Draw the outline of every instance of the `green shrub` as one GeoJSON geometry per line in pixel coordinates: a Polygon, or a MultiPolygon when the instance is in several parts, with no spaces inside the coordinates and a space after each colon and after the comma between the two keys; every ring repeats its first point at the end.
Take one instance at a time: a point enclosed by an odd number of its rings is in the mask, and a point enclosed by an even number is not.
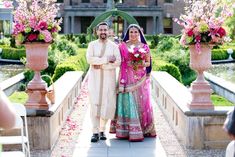
{"type": "Polygon", "coordinates": [[[0,39],[0,45],[4,45],[9,46],[10,44],[10,38],[6,38],[6,37],[2,39],[0,39]]]}
{"type": "Polygon", "coordinates": [[[87,44],[86,35],[85,34],[81,34],[80,36],[79,34],[79,40],[80,44],[84,44],[82,43],[87,44]]]}
{"type": "Polygon", "coordinates": [[[57,65],[55,69],[55,71],[53,77],[53,81],[55,81],[62,76],[65,72],[70,71],[82,71],[86,72],[89,66],[86,61],[85,52],[86,51],[81,51],[79,55],[75,56],[72,56],[68,58],[63,62],[57,65]]]}
{"type": "Polygon", "coordinates": [[[158,60],[153,60],[153,71],[165,71],[167,72],[176,79],[180,82],[182,82],[182,77],[178,67],[173,64],[169,63],[161,62],[156,61],[158,60]]]}
{"type": "Polygon", "coordinates": [[[159,42],[157,46],[157,51],[164,52],[169,50],[173,48],[174,44],[176,44],[180,42],[176,39],[171,37],[166,37],[161,40],[159,42]]]}
{"type": "Polygon", "coordinates": [[[26,57],[26,54],[25,49],[20,49],[8,47],[9,48],[5,47],[2,47],[2,58],[4,59],[8,59],[19,60],[24,57],[26,57]]]}
{"type": "Polygon", "coordinates": [[[235,49],[233,49],[233,51],[232,58],[235,59],[235,49]]]}
{"type": "Polygon", "coordinates": [[[18,90],[21,91],[25,91],[26,89],[26,85],[24,83],[20,83],[19,88],[18,90]]]}
{"type": "Polygon", "coordinates": [[[191,72],[187,73],[186,72],[183,76],[182,74],[182,81],[185,86],[189,86],[196,78],[197,74],[196,76],[196,71],[195,73],[192,69],[191,72]]]}
{"type": "Polygon", "coordinates": [[[145,35],[145,39],[148,40],[153,40],[153,36],[155,35],[145,35]]]}
{"type": "Polygon", "coordinates": [[[53,75],[57,64],[59,64],[55,61],[57,60],[54,60],[53,56],[49,56],[48,59],[48,67],[44,70],[44,74],[45,73],[49,75],[53,75]]]}
{"type": "Polygon", "coordinates": [[[212,57],[211,55],[212,60],[224,60],[228,58],[229,56],[226,49],[213,49],[212,52],[212,57]]]}
{"type": "Polygon", "coordinates": [[[75,55],[77,54],[77,50],[78,48],[76,44],[72,42],[65,39],[62,39],[52,44],[52,50],[58,49],[61,53],[63,51],[65,52],[69,55],[75,55]]]}
{"type": "Polygon", "coordinates": [[[34,72],[32,70],[26,69],[24,73],[25,81],[25,82],[27,85],[29,81],[32,80],[33,76],[34,78],[34,72]]]}
{"type": "Polygon", "coordinates": [[[154,35],[153,37],[152,35],[151,45],[150,43],[150,48],[153,49],[157,46],[159,42],[159,38],[158,35],[154,35]]]}
{"type": "Polygon", "coordinates": [[[88,46],[88,44],[78,44],[78,47],[81,48],[87,48],[88,46]]]}

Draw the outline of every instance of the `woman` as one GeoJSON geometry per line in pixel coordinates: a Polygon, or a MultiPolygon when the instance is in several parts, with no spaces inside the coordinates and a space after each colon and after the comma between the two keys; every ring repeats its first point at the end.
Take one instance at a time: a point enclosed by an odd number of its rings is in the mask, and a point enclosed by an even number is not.
{"type": "Polygon", "coordinates": [[[119,47],[122,59],[119,76],[118,87],[117,109],[116,112],[116,121],[111,121],[111,128],[110,132],[112,133],[116,132],[116,137],[121,138],[127,138],[131,141],[142,141],[145,136],[156,137],[156,134],[154,124],[153,112],[152,107],[150,101],[150,79],[147,75],[151,72],[150,57],[150,51],[146,41],[143,35],[139,26],[135,24],[131,24],[128,28],[123,40],[119,47]]]}
{"type": "Polygon", "coordinates": [[[231,138],[232,140],[228,145],[226,149],[226,157],[235,157],[235,108],[233,108],[233,110],[229,112],[225,122],[224,124],[224,128],[227,133],[231,138]]]}

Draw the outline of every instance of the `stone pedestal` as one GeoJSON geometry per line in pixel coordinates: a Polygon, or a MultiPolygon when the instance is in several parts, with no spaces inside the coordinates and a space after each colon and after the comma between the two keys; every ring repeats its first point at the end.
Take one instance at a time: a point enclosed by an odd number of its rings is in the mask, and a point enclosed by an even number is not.
{"type": "Polygon", "coordinates": [[[211,50],[212,46],[204,44],[201,44],[201,46],[200,51],[196,50],[195,45],[191,45],[189,46],[190,52],[190,68],[196,71],[197,73],[197,77],[195,81],[191,84],[191,86],[190,90],[192,95],[192,99],[188,106],[191,109],[201,109],[205,110],[206,109],[213,110],[214,108],[210,97],[212,92],[211,87],[210,89],[210,84],[205,80],[203,72],[206,70],[207,70],[212,66],[211,61],[211,50]]]}
{"type": "Polygon", "coordinates": [[[35,42],[31,43],[28,43],[24,44],[26,49],[26,66],[30,69],[34,71],[34,78],[28,83],[26,92],[29,96],[28,101],[27,99],[26,106],[27,108],[44,109],[48,109],[50,104],[50,103],[46,97],[47,91],[47,86],[46,82],[41,79],[41,76],[40,71],[46,69],[48,66],[48,48],[50,44],[46,43],[42,43],[35,42]]]}

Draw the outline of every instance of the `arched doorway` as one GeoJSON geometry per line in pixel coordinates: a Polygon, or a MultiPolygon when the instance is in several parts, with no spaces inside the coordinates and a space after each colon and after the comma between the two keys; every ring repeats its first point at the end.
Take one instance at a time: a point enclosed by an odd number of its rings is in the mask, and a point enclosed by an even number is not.
{"type": "Polygon", "coordinates": [[[104,21],[109,18],[111,17],[115,17],[117,18],[113,20],[119,24],[121,22],[122,22],[124,21],[120,19],[123,18],[127,23],[132,24],[138,24],[138,23],[134,17],[123,11],[118,10],[116,9],[112,9],[114,10],[107,11],[100,15],[96,17],[89,27],[87,29],[87,34],[89,34],[89,38],[90,42],[92,40],[92,36],[93,30],[96,26],[98,24],[103,21],[104,21]]]}

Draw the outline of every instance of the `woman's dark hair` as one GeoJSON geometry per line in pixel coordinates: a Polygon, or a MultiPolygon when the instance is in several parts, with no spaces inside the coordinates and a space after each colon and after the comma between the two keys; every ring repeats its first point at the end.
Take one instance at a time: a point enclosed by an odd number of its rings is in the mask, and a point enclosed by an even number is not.
{"type": "Polygon", "coordinates": [[[235,107],[232,111],[228,112],[226,120],[224,124],[224,128],[228,133],[229,134],[233,136],[235,136],[235,107]]]}

